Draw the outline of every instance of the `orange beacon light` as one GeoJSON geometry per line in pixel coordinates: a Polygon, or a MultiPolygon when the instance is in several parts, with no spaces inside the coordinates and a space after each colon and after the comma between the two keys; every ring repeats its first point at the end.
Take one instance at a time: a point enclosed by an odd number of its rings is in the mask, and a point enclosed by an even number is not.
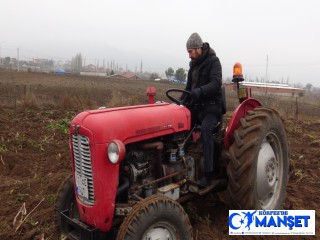
{"type": "Polygon", "coordinates": [[[242,65],[239,63],[235,63],[233,69],[233,77],[232,81],[235,82],[239,82],[244,81],[242,70],[242,65]]]}
{"type": "Polygon", "coordinates": [[[233,77],[232,82],[236,83],[237,85],[237,89],[239,101],[241,103],[245,100],[251,97],[251,89],[249,88],[247,88],[241,84],[239,83],[243,81],[244,81],[242,70],[242,65],[239,63],[235,63],[233,69],[233,77]]]}

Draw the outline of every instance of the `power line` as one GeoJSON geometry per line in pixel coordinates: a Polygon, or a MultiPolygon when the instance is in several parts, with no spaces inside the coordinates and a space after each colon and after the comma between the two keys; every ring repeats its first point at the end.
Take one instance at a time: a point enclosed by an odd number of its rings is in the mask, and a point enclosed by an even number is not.
{"type": "Polygon", "coordinates": [[[68,60],[71,58],[60,57],[46,54],[31,50],[25,49],[20,49],[23,51],[31,53],[40,55],[45,56],[49,58],[61,59],[68,60]]]}
{"type": "MultiPolygon", "coordinates": [[[[24,52],[31,53],[37,55],[45,56],[45,57],[53,59],[54,57],[54,59],[58,59],[69,60],[70,58],[58,56],[51,55],[39,52],[32,50],[21,48],[19,48],[20,52],[24,52]]],[[[11,48],[7,48],[1,47],[1,50],[11,51],[15,51],[18,49],[14,48],[16,49],[11,48]]]]}

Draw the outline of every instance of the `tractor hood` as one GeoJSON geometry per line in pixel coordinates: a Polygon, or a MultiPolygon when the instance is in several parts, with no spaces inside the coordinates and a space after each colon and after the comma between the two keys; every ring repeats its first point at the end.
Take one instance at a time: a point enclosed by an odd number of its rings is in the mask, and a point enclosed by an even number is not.
{"type": "Polygon", "coordinates": [[[190,112],[186,107],[167,103],[162,103],[158,104],[152,104],[115,108],[103,109],[99,110],[85,111],[77,115],[72,121],[70,125],[70,134],[84,134],[90,132],[93,142],[90,143],[96,144],[109,142],[116,139],[121,141],[125,144],[144,140],[187,130],[190,130],[191,120],[190,112]]]}

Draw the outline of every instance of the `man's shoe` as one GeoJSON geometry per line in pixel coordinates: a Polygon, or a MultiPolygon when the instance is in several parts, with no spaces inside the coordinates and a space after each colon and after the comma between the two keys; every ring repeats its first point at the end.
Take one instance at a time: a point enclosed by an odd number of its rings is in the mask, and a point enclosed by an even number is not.
{"type": "Polygon", "coordinates": [[[219,173],[211,172],[205,172],[203,177],[197,181],[198,184],[205,187],[209,186],[212,181],[222,178],[222,177],[219,173]]]}

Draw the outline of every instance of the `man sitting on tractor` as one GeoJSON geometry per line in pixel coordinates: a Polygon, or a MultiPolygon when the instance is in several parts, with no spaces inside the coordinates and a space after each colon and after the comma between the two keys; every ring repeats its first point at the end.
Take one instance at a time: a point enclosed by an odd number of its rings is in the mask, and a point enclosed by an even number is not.
{"type": "MultiPolygon", "coordinates": [[[[218,173],[217,165],[214,160],[214,143],[212,134],[213,130],[221,119],[222,113],[222,92],[221,88],[222,84],[222,73],[220,61],[215,52],[207,42],[203,42],[198,33],[192,33],[186,44],[187,51],[191,60],[187,80],[187,84],[185,90],[191,92],[189,100],[192,117],[192,127],[196,124],[201,124],[201,135],[203,146],[204,157],[203,168],[203,176],[198,183],[204,186],[208,186],[211,180],[217,177],[218,173]]],[[[187,97],[184,93],[180,99],[187,97]]]]}

